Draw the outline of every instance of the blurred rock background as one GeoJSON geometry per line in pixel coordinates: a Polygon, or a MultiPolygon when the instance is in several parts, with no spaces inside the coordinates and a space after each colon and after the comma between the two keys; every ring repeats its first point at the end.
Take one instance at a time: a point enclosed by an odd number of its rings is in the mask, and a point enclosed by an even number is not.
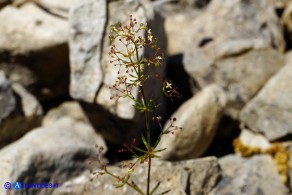
{"type": "MultiPolygon", "coordinates": [[[[140,22],[147,22],[157,39],[166,59],[158,70],[149,70],[175,82],[183,98],[174,102],[164,99],[156,114],[162,116],[166,122],[169,117],[177,117],[177,124],[184,129],[175,134],[163,137],[159,147],[168,149],[160,153],[163,161],[159,160],[153,166],[153,185],[157,182],[161,182],[161,191],[170,190],[170,194],[243,194],[283,195],[292,193],[291,147],[292,143],[292,52],[292,1],[282,0],[141,0],[0,0],[0,192],[5,194],[4,183],[19,181],[25,183],[59,183],[58,189],[34,189],[10,190],[11,194],[132,194],[130,188],[114,189],[109,177],[99,177],[90,182],[89,165],[88,161],[95,158],[98,151],[95,145],[104,146],[103,161],[109,161],[111,169],[117,172],[124,172],[114,164],[131,157],[117,152],[123,143],[130,143],[134,137],[139,140],[140,134],[145,131],[143,115],[132,108],[131,102],[122,100],[116,104],[110,100],[111,92],[109,88],[116,79],[116,71],[109,63],[109,26],[119,21],[126,23],[130,14],[140,22]]],[[[146,94],[155,96],[159,95],[159,83],[152,79],[146,88],[146,94]]],[[[141,185],[145,181],[144,167],[134,176],[141,185]]],[[[153,126],[153,136],[157,135],[157,129],[153,126]]],[[[149,55],[149,51],[145,50],[143,56],[149,55]]]]}

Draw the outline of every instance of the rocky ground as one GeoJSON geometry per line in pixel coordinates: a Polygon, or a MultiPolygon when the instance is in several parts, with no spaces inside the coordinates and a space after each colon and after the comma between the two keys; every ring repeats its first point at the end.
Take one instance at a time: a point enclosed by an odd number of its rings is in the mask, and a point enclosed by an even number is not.
{"type": "MultiPolygon", "coordinates": [[[[289,83],[292,79],[292,1],[284,0],[175,0],[171,1],[129,0],[0,0],[0,186],[0,194],[77,194],[135,194],[128,186],[116,189],[110,176],[93,177],[89,172],[90,169],[98,169],[98,165],[90,165],[89,161],[95,158],[98,151],[96,145],[103,147],[102,160],[110,162],[109,169],[117,173],[125,172],[117,164],[124,160],[130,160],[129,156],[116,152],[122,144],[131,142],[134,137],[138,139],[144,130],[144,119],[142,114],[133,108],[131,102],[125,101],[115,102],[110,100],[111,92],[109,88],[115,81],[117,72],[109,62],[109,26],[118,22],[128,22],[128,15],[132,15],[140,22],[146,22],[159,40],[158,44],[166,59],[159,68],[148,72],[159,73],[162,77],[174,80],[183,97],[175,103],[162,98],[162,104],[156,112],[164,118],[177,117],[176,123],[183,130],[162,137],[159,147],[168,149],[161,153],[161,159],[153,162],[151,186],[160,183],[157,193],[170,190],[169,194],[216,195],[226,194],[247,195],[287,195],[292,193],[292,135],[292,87],[289,83]],[[13,183],[17,181],[24,183],[59,183],[58,188],[7,190],[2,186],[7,182],[13,183]]],[[[146,96],[157,96],[160,90],[157,81],[151,80],[145,91],[146,96]]],[[[145,167],[141,166],[132,176],[138,184],[144,185],[146,178],[145,167]]],[[[146,49],[142,55],[150,55],[146,49]]]]}

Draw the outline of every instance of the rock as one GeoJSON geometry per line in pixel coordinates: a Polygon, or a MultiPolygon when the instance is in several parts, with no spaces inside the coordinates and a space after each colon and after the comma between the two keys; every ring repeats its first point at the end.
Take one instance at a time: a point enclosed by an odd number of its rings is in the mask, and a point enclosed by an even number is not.
{"type": "Polygon", "coordinates": [[[276,51],[271,49],[265,50],[253,50],[241,55],[220,60],[213,64],[202,67],[189,66],[187,70],[192,76],[198,82],[200,86],[205,86],[211,83],[216,83],[223,87],[227,93],[228,102],[227,105],[227,113],[234,118],[238,118],[238,113],[245,104],[251,99],[273,74],[277,72],[282,66],[284,64],[283,55],[276,51]],[[256,69],[254,68],[256,63],[256,69]]]}
{"type": "MultiPolygon", "coordinates": [[[[166,150],[162,151],[160,155],[162,159],[173,160],[178,160],[195,158],[201,156],[206,150],[209,146],[212,141],[215,134],[218,122],[219,122],[226,104],[226,97],[224,91],[219,87],[215,85],[212,85],[207,87],[201,92],[190,99],[186,102],[173,114],[172,118],[175,117],[177,118],[174,124],[175,125],[183,128],[177,131],[172,134],[171,133],[163,135],[157,148],[160,149],[166,148],[166,150]]],[[[170,126],[170,122],[167,122],[164,128],[164,132],[170,126]]]]}
{"type": "MultiPolygon", "coordinates": [[[[27,184],[32,183],[57,183],[60,185],[65,181],[83,172],[86,168],[86,161],[89,157],[93,157],[97,152],[95,144],[102,146],[106,149],[105,143],[101,137],[95,133],[93,129],[88,125],[84,123],[75,121],[69,118],[62,118],[54,124],[32,130],[19,140],[7,146],[0,151],[1,159],[0,165],[1,173],[0,183],[11,182],[13,183],[17,181],[27,184]]],[[[15,191],[15,194],[21,194],[25,193],[30,194],[50,194],[52,191],[51,187],[46,189],[30,189],[26,191],[26,189],[15,191]]],[[[5,193],[4,188],[1,188],[1,194],[5,193]]]]}
{"type": "Polygon", "coordinates": [[[269,149],[271,147],[271,143],[262,135],[260,134],[256,134],[248,130],[249,129],[242,128],[242,130],[239,137],[239,141],[245,146],[252,148],[257,148],[261,150],[261,151],[265,151],[269,149]]]}
{"type": "Polygon", "coordinates": [[[106,1],[104,0],[95,1],[89,0],[84,1],[79,1],[78,4],[74,5],[70,13],[70,35],[69,39],[71,68],[71,72],[70,93],[73,98],[77,99],[81,99],[88,102],[93,102],[97,91],[101,84],[103,77],[103,75],[100,62],[102,45],[102,41],[106,20],[106,1]]]}
{"type": "Polygon", "coordinates": [[[38,116],[42,115],[43,113],[42,107],[36,98],[32,95],[24,88],[19,84],[17,83],[13,83],[15,84],[12,84],[13,91],[21,98],[22,111],[23,111],[25,117],[38,116]]]}
{"type": "Polygon", "coordinates": [[[20,54],[28,54],[31,52],[36,52],[48,48],[55,47],[58,45],[66,43],[68,39],[68,23],[65,21],[49,15],[44,12],[34,4],[28,3],[18,9],[12,6],[7,6],[1,10],[0,15],[0,19],[2,27],[0,31],[0,53],[6,51],[10,51],[13,55],[20,54]]]}
{"type": "Polygon", "coordinates": [[[5,75],[4,72],[0,71],[0,122],[5,118],[15,109],[16,103],[15,97],[13,96],[12,91],[10,84],[5,75]]]}
{"type": "MultiPolygon", "coordinates": [[[[135,110],[132,101],[128,99],[121,99],[117,102],[110,99],[114,92],[110,87],[116,82],[117,76],[118,68],[109,63],[110,59],[109,53],[110,49],[109,39],[110,25],[115,24],[120,21],[124,24],[128,23],[130,14],[137,19],[138,23],[147,21],[149,26],[152,30],[154,35],[160,35],[159,41],[164,43],[164,39],[162,19],[148,7],[148,4],[138,4],[132,1],[121,1],[107,2],[103,0],[96,1],[90,0],[81,1],[73,7],[70,13],[70,51],[71,71],[70,94],[74,99],[82,101],[81,105],[90,120],[96,129],[103,130],[103,134],[106,139],[119,144],[131,141],[136,136],[144,129],[145,124],[143,114],[135,110]],[[106,121],[111,121],[110,124],[106,121]]],[[[148,97],[155,97],[161,91],[159,81],[154,81],[152,76],[145,85],[145,95],[148,97]]],[[[159,73],[163,79],[164,75],[164,65],[156,70],[150,69],[147,71],[154,74],[159,73]]],[[[145,50],[142,54],[145,56],[150,55],[149,51],[145,50]]],[[[139,91],[135,90],[133,93],[137,97],[139,91]]],[[[162,45],[160,50],[164,51],[165,47],[162,45]]],[[[159,109],[164,110],[163,105],[159,109]]],[[[159,113],[163,116],[163,111],[159,113]]]]}
{"type": "Polygon", "coordinates": [[[33,95],[28,92],[20,85],[16,83],[11,84],[6,78],[3,72],[0,71],[0,110],[0,148],[14,141],[25,134],[26,132],[39,125],[42,114],[42,107],[33,95]]]}
{"type": "Polygon", "coordinates": [[[193,35],[185,38],[184,66],[186,70],[201,87],[203,87],[211,83],[217,83],[224,87],[227,92],[228,98],[228,106],[227,113],[234,118],[237,118],[238,113],[247,101],[254,96],[267,80],[272,75],[282,66],[282,54],[278,51],[284,51],[285,45],[279,20],[274,12],[274,8],[270,1],[263,0],[253,1],[228,0],[223,2],[219,0],[212,0],[205,12],[196,18],[191,27],[193,30],[193,35]],[[254,67],[256,63],[256,70],[254,67]]]}
{"type": "MultiPolygon", "coordinates": [[[[31,1],[34,3],[38,6],[43,9],[50,14],[64,19],[68,19],[68,15],[70,7],[78,0],[66,0],[62,1],[54,0],[33,0],[35,1],[31,1]]],[[[13,5],[16,6],[22,6],[27,3],[31,2],[30,0],[13,0],[13,5]]]]}
{"type": "Polygon", "coordinates": [[[185,41],[186,37],[188,37],[192,36],[193,32],[193,28],[192,27],[196,18],[203,12],[200,10],[192,9],[194,10],[180,10],[180,12],[176,12],[178,11],[176,10],[171,11],[176,13],[171,13],[166,14],[165,19],[164,27],[166,32],[167,40],[167,54],[170,55],[176,55],[184,53],[186,48],[185,41]]]}
{"type": "Polygon", "coordinates": [[[275,8],[278,10],[284,10],[286,7],[287,9],[287,7],[290,2],[290,0],[272,0],[272,4],[273,3],[275,8]]]}
{"type": "Polygon", "coordinates": [[[241,195],[248,194],[275,195],[273,194],[282,195],[287,195],[289,194],[288,190],[285,186],[280,180],[280,177],[277,172],[276,167],[271,157],[267,155],[263,155],[255,156],[246,159],[236,155],[229,155],[218,160],[223,172],[223,177],[209,195],[226,194],[232,194],[241,195]]]}
{"type": "Polygon", "coordinates": [[[27,89],[30,88],[31,88],[36,84],[38,79],[34,72],[32,70],[25,66],[21,64],[14,63],[0,62],[0,70],[4,72],[7,77],[8,80],[12,83],[18,83],[20,84],[27,89]]]}
{"type": "Polygon", "coordinates": [[[10,61],[15,61],[19,64],[24,65],[34,72],[37,76],[38,82],[36,88],[33,92],[41,102],[50,100],[65,94],[68,94],[69,70],[68,46],[67,46],[69,26],[67,21],[44,12],[43,9],[32,3],[28,3],[18,8],[9,5],[0,10],[0,24],[2,28],[0,30],[0,56],[5,55],[9,56],[10,61]]]}
{"type": "Polygon", "coordinates": [[[45,126],[53,124],[64,117],[69,117],[75,120],[76,121],[85,122],[83,123],[88,123],[88,120],[86,116],[78,102],[70,101],[71,102],[66,102],[62,103],[59,107],[52,109],[47,113],[42,122],[42,125],[45,126]]]}
{"type": "MultiPolygon", "coordinates": [[[[159,194],[164,191],[170,190],[169,194],[188,194],[193,195],[197,194],[208,195],[211,190],[220,176],[220,170],[215,157],[210,157],[201,159],[184,161],[174,163],[161,161],[153,161],[151,183],[152,189],[160,181],[160,185],[155,194],[159,194]]],[[[84,174],[73,180],[67,182],[62,186],[54,191],[54,195],[64,195],[68,194],[72,195],[83,194],[106,194],[110,195],[121,194],[136,194],[133,190],[127,186],[120,188],[113,187],[114,179],[108,175],[98,176],[93,182],[89,182],[90,176],[89,174],[84,174]]],[[[146,179],[146,166],[142,167],[138,167],[132,176],[133,180],[140,186],[145,185],[146,179]]],[[[121,169],[112,166],[108,169],[118,174],[127,170],[120,171],[121,169]]]]}
{"type": "Polygon", "coordinates": [[[286,65],[273,77],[269,81],[264,87],[244,108],[240,113],[240,121],[246,125],[250,129],[255,132],[261,133],[270,140],[275,140],[283,137],[287,135],[292,133],[291,126],[292,128],[292,113],[290,109],[292,108],[292,88],[289,83],[292,78],[291,69],[292,71],[292,53],[290,52],[286,57],[286,65]]]}

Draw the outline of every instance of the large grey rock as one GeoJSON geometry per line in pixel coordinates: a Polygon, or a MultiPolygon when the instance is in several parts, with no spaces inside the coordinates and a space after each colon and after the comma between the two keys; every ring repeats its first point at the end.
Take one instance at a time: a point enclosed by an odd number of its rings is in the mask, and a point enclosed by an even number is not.
{"type": "MultiPolygon", "coordinates": [[[[238,118],[238,113],[245,104],[261,89],[271,76],[277,72],[281,68],[284,63],[284,58],[282,54],[272,49],[268,49],[264,50],[253,50],[241,55],[236,56],[219,60],[213,64],[209,66],[203,67],[189,66],[188,71],[191,75],[201,86],[205,86],[211,83],[216,83],[223,87],[227,93],[228,102],[227,105],[227,113],[234,118],[238,118]]],[[[195,55],[193,59],[196,59],[195,55]]]]}
{"type": "MultiPolygon", "coordinates": [[[[170,133],[163,135],[157,148],[160,149],[167,148],[159,154],[163,159],[172,160],[176,160],[189,159],[198,157],[204,153],[209,146],[216,132],[217,125],[221,117],[226,104],[226,97],[225,93],[221,88],[216,85],[212,85],[207,87],[201,92],[199,94],[195,95],[181,106],[173,115],[172,117],[176,117],[177,119],[174,124],[182,128],[182,130],[178,130],[173,134],[170,133]]],[[[170,122],[168,121],[165,126],[165,130],[170,126],[170,122]]]]}
{"type": "Polygon", "coordinates": [[[28,3],[18,9],[12,6],[7,6],[3,9],[0,12],[1,29],[0,32],[0,53],[4,51],[9,51],[13,54],[28,54],[29,52],[33,52],[56,46],[62,44],[66,43],[68,36],[68,23],[64,20],[48,15],[35,5],[31,3],[28,3]]]}
{"type": "Polygon", "coordinates": [[[224,194],[249,195],[276,195],[287,195],[289,194],[288,190],[285,186],[280,180],[280,176],[277,172],[275,164],[270,156],[264,155],[254,156],[250,158],[243,158],[239,156],[234,155],[230,155],[220,159],[219,162],[223,172],[223,176],[217,185],[212,191],[210,195],[224,194]]]}
{"type": "Polygon", "coordinates": [[[13,5],[18,7],[22,6],[27,3],[32,2],[43,9],[50,14],[60,18],[67,19],[68,17],[69,10],[70,8],[77,0],[65,0],[61,1],[55,0],[36,0],[32,1],[28,0],[12,0],[13,5]]]}
{"type": "Polygon", "coordinates": [[[34,72],[38,81],[33,92],[42,101],[46,101],[68,93],[69,73],[69,69],[68,46],[67,46],[69,26],[67,21],[46,12],[31,1],[18,8],[9,5],[0,10],[0,23],[1,27],[0,32],[0,56],[10,56],[5,62],[9,62],[13,61],[26,66],[34,72]]]}
{"type": "Polygon", "coordinates": [[[184,53],[186,49],[185,41],[186,37],[191,37],[193,33],[193,26],[195,22],[195,20],[201,13],[202,15],[202,11],[200,10],[192,9],[194,10],[179,10],[179,13],[177,10],[167,11],[163,11],[166,12],[172,12],[170,13],[166,13],[164,17],[165,17],[165,21],[164,26],[166,32],[167,40],[167,55],[178,55],[184,53]]]}
{"type": "MultiPolygon", "coordinates": [[[[154,187],[160,181],[160,185],[155,194],[158,194],[167,190],[171,191],[167,194],[186,195],[195,195],[197,194],[208,195],[211,190],[220,176],[221,172],[217,163],[217,159],[213,157],[209,157],[201,159],[176,162],[175,163],[159,161],[154,161],[152,168],[151,186],[154,187]]],[[[90,175],[84,174],[75,179],[65,183],[62,187],[54,191],[54,195],[76,195],[82,194],[86,195],[93,194],[106,194],[110,195],[121,194],[137,194],[132,189],[127,186],[120,188],[116,188],[112,185],[116,181],[108,175],[99,176],[92,182],[89,181],[90,175]]],[[[146,166],[140,167],[132,174],[133,179],[137,184],[138,186],[142,186],[145,190],[146,174],[146,166]]],[[[109,169],[117,174],[125,173],[126,169],[122,170],[119,168],[110,166],[109,169]]]]}
{"type": "Polygon", "coordinates": [[[258,93],[256,97],[251,100],[243,109],[240,114],[240,121],[249,127],[253,131],[262,133],[266,137],[270,140],[275,140],[283,137],[287,135],[292,133],[291,126],[292,128],[292,114],[291,110],[292,106],[292,88],[290,84],[290,80],[292,79],[292,62],[291,64],[292,56],[291,52],[286,55],[286,63],[284,67],[273,77],[269,81],[262,90],[258,93]]]}
{"type": "MultiPolygon", "coordinates": [[[[121,99],[117,102],[109,98],[116,92],[109,88],[114,84],[118,76],[118,68],[109,63],[110,57],[108,54],[110,50],[110,42],[108,37],[110,30],[110,25],[120,22],[124,24],[128,24],[130,15],[137,19],[138,23],[147,21],[152,29],[154,35],[161,35],[159,42],[164,42],[162,22],[158,15],[154,13],[147,3],[140,4],[135,1],[121,1],[107,2],[104,0],[92,1],[94,0],[79,1],[73,8],[70,15],[70,48],[71,72],[70,93],[73,98],[82,101],[83,108],[86,112],[96,129],[103,129],[103,133],[105,138],[115,143],[120,143],[129,142],[134,136],[139,135],[144,126],[143,114],[134,109],[132,100],[126,99],[121,99]],[[110,120],[112,123],[105,122],[110,120]]],[[[145,84],[145,93],[147,97],[156,97],[160,91],[160,85],[158,79],[156,82],[154,77],[150,77],[149,82],[145,84]]],[[[149,75],[159,73],[163,78],[164,74],[164,65],[154,70],[151,67],[148,71],[149,75]]],[[[141,51],[141,54],[146,56],[150,54],[149,50],[141,51]]],[[[139,92],[135,88],[132,92],[136,98],[139,92]]],[[[166,49],[162,46],[162,52],[166,49]]],[[[163,110],[163,106],[159,108],[163,110]]]]}
{"type": "Polygon", "coordinates": [[[191,27],[193,30],[193,35],[185,38],[186,51],[184,54],[184,65],[186,70],[197,82],[202,87],[214,82],[223,86],[228,93],[228,114],[237,119],[238,112],[247,101],[254,96],[267,80],[272,75],[283,65],[281,60],[282,56],[279,51],[283,51],[285,47],[282,31],[278,17],[274,14],[274,8],[271,2],[266,0],[252,1],[228,0],[227,1],[213,0],[209,5],[204,13],[197,17],[191,27]]]}
{"type": "MultiPolygon", "coordinates": [[[[18,181],[25,184],[34,183],[46,183],[48,182],[61,184],[68,179],[77,175],[84,171],[87,166],[86,160],[90,157],[94,157],[97,152],[95,144],[102,146],[106,149],[105,143],[101,137],[95,133],[91,126],[81,122],[77,122],[67,117],[64,117],[53,124],[35,129],[28,133],[21,139],[7,146],[0,151],[1,159],[0,166],[1,174],[0,183],[10,182],[14,182],[18,181]]],[[[13,190],[12,194],[50,194],[53,188],[48,188],[46,189],[31,189],[13,190]]],[[[1,195],[5,193],[4,188],[0,188],[1,195]]]]}
{"type": "Polygon", "coordinates": [[[70,53],[71,79],[70,86],[70,93],[73,98],[77,99],[81,99],[88,102],[94,102],[95,95],[101,84],[103,77],[102,68],[100,63],[102,44],[102,40],[106,22],[106,1],[104,0],[95,1],[91,0],[87,0],[85,1],[79,1],[78,4],[74,5],[70,13],[70,35],[69,39],[70,53]]]}

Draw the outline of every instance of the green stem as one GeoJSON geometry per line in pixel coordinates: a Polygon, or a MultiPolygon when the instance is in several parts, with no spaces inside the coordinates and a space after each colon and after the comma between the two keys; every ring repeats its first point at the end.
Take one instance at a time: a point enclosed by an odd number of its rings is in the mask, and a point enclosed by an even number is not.
{"type": "Polygon", "coordinates": [[[150,154],[148,157],[148,168],[147,183],[147,193],[145,194],[149,195],[150,193],[150,184],[151,170],[151,159],[152,161],[151,157],[152,158],[150,154]]]}
{"type": "MultiPolygon", "coordinates": [[[[150,123],[150,114],[148,110],[146,108],[144,112],[145,114],[146,129],[147,135],[147,150],[148,154],[152,152],[151,144],[151,140],[150,123]]],[[[148,155],[148,164],[147,183],[147,193],[145,194],[149,195],[150,193],[150,187],[151,169],[151,160],[152,156],[150,155],[148,155]]],[[[143,74],[140,66],[141,62],[139,58],[139,54],[137,45],[136,45],[135,41],[132,40],[133,44],[134,42],[135,47],[137,62],[138,64],[139,62],[138,71],[138,76],[137,74],[139,81],[141,78],[141,74],[143,74]]],[[[142,84],[140,87],[139,85],[139,89],[141,93],[141,95],[142,103],[145,108],[147,107],[147,102],[144,91],[143,86],[142,84]]]]}
{"type": "MultiPolygon", "coordinates": [[[[143,191],[136,185],[134,185],[128,182],[128,181],[124,182],[133,189],[142,195],[145,195],[143,191]]],[[[106,168],[105,171],[108,175],[109,175],[113,177],[118,180],[120,180],[120,178],[107,170],[106,168]]]]}

